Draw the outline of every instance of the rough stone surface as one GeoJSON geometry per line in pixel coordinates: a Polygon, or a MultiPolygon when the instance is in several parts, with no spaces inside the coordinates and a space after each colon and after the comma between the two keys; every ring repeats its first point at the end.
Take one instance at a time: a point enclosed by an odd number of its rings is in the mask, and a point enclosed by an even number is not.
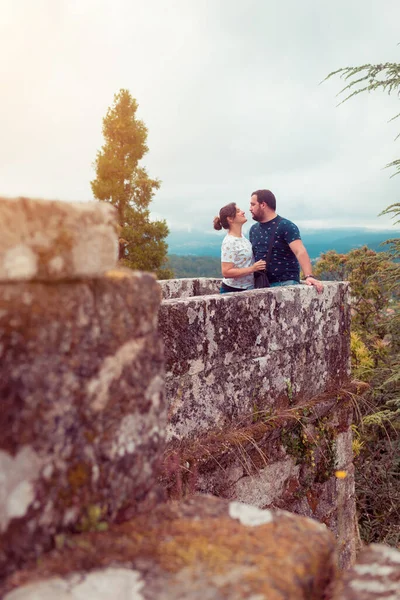
{"type": "MultiPolygon", "coordinates": [[[[351,404],[340,396],[340,389],[348,383],[350,313],[347,283],[325,283],[323,295],[306,286],[251,291],[239,294],[198,296],[200,280],[167,281],[160,313],[160,328],[166,347],[166,392],[169,405],[168,448],[164,465],[164,481],[171,497],[178,498],[192,490],[250,503],[262,508],[277,507],[315,518],[327,524],[338,537],[340,566],[347,567],[354,562],[358,540],[352,459],[351,404]],[[335,469],[346,470],[346,477],[341,481],[334,476],[335,469]]],[[[203,280],[201,290],[215,285],[217,280],[203,280]]]]}
{"type": "Polygon", "coordinates": [[[157,488],[156,479],[157,464],[164,447],[166,416],[164,396],[164,366],[161,340],[157,330],[157,313],[160,301],[159,287],[153,276],[144,273],[111,271],[105,277],[84,282],[0,284],[0,572],[13,568],[32,554],[38,555],[50,544],[56,533],[77,528],[93,527],[99,522],[127,518],[152,500],[157,488]]]}
{"type": "Polygon", "coordinates": [[[293,479],[299,480],[300,465],[296,465],[295,460],[289,456],[287,458],[273,462],[260,469],[255,475],[248,475],[244,472],[242,477],[233,485],[232,496],[238,500],[262,508],[273,505],[281,499],[287,486],[289,481],[293,479]]]}
{"type": "Polygon", "coordinates": [[[184,278],[180,279],[162,280],[159,282],[162,292],[162,296],[164,300],[180,298],[187,298],[197,296],[214,294],[218,294],[220,289],[221,279],[215,278],[184,278]]]}
{"type": "Polygon", "coordinates": [[[361,552],[354,567],[345,573],[342,580],[337,587],[336,591],[335,600],[400,600],[400,552],[394,548],[380,544],[372,544],[361,552]]]}
{"type": "Polygon", "coordinates": [[[23,587],[12,592],[7,596],[8,600],[110,600],[110,598],[118,598],[118,600],[143,600],[141,592],[143,585],[140,574],[133,570],[118,568],[109,568],[86,574],[77,574],[65,579],[56,578],[23,587]]]}
{"type": "Polygon", "coordinates": [[[118,247],[116,229],[116,213],[114,207],[106,203],[69,203],[58,201],[35,200],[26,198],[5,199],[0,197],[0,281],[51,281],[100,276],[115,266],[118,255],[118,247]]]}
{"type": "MultiPolygon", "coordinates": [[[[348,285],[343,283],[326,283],[322,294],[318,295],[314,289],[306,286],[251,291],[239,294],[211,295],[164,300],[160,310],[160,330],[166,346],[166,393],[169,405],[169,418],[168,433],[169,439],[194,436],[210,428],[223,427],[233,422],[241,421],[250,415],[256,402],[259,408],[269,408],[310,398],[330,388],[339,388],[349,376],[349,338],[350,316],[348,297],[348,285]]],[[[186,285],[194,285],[196,280],[186,280],[186,285]]]]}
{"type": "Polygon", "coordinates": [[[261,508],[278,508],[316,519],[325,524],[337,535],[340,567],[346,568],[353,564],[358,546],[358,531],[355,501],[353,456],[351,442],[352,409],[349,395],[343,394],[338,398],[322,399],[265,415],[255,413],[255,422],[242,428],[234,424],[219,431],[211,431],[198,437],[169,443],[165,454],[162,480],[171,498],[177,498],[196,491],[251,504],[261,508]],[[346,474],[343,479],[336,477],[337,470],[346,474]]]}
{"type": "Polygon", "coordinates": [[[326,527],[311,520],[291,515],[282,511],[263,511],[255,507],[208,497],[195,497],[188,501],[158,506],[155,511],[118,526],[111,526],[109,532],[85,534],[70,539],[63,549],[55,550],[43,557],[39,566],[34,565],[11,576],[2,588],[6,600],[43,600],[48,598],[97,600],[111,596],[125,600],[222,600],[228,598],[232,600],[322,600],[333,582],[336,572],[336,560],[333,536],[326,527]],[[114,592],[107,597],[104,592],[112,587],[114,592]]]}

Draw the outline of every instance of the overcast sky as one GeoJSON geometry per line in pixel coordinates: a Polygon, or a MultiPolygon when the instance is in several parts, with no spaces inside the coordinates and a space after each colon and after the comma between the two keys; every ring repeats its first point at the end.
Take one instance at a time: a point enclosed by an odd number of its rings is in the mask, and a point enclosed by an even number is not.
{"type": "Polygon", "coordinates": [[[94,176],[93,161],[102,144],[102,120],[118,89],[127,87],[139,104],[138,116],[147,124],[149,152],[142,161],[151,176],[163,180],[152,206],[155,217],[166,218],[171,228],[211,229],[212,218],[224,204],[233,201],[248,211],[250,193],[257,188],[270,188],[278,199],[278,212],[303,227],[357,226],[382,227],[392,224],[389,218],[376,217],[388,204],[399,201],[400,176],[392,178],[383,165],[400,156],[400,141],[393,141],[400,129],[400,120],[387,123],[399,110],[399,97],[364,94],[337,108],[337,93],[343,85],[339,78],[320,85],[327,73],[342,66],[376,62],[400,62],[400,0],[153,0],[0,0],[0,196],[27,196],[69,200],[92,200],[90,181],[94,176]]]}

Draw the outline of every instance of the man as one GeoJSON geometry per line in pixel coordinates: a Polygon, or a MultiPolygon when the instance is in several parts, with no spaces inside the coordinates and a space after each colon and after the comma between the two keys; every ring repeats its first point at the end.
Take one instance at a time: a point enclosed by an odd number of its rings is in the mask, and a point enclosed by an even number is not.
{"type": "Polygon", "coordinates": [[[254,220],[258,222],[250,228],[249,238],[252,245],[255,261],[266,258],[271,232],[276,224],[276,218],[279,221],[275,231],[274,241],[272,251],[267,269],[268,278],[272,287],[279,286],[300,284],[300,266],[303,272],[306,284],[315,287],[318,293],[322,292],[323,284],[312,275],[312,265],[308,254],[302,242],[298,227],[289,220],[279,217],[276,212],[276,200],[274,194],[268,190],[258,190],[252,194],[250,204],[250,211],[254,220]]]}

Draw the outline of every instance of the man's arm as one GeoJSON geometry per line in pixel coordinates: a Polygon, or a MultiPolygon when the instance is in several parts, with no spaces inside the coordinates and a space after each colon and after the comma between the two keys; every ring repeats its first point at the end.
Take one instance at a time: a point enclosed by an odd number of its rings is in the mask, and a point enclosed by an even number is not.
{"type": "Polygon", "coordinates": [[[318,280],[311,276],[312,274],[312,267],[310,259],[306,249],[302,241],[299,239],[290,243],[289,246],[295,255],[305,276],[307,285],[316,287],[318,293],[321,293],[323,289],[323,284],[318,280]]]}

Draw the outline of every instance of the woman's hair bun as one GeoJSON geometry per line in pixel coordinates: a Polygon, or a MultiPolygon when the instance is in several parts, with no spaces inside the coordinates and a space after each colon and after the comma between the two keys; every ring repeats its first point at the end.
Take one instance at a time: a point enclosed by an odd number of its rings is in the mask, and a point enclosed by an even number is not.
{"type": "Polygon", "coordinates": [[[222,229],[222,225],[219,216],[216,216],[213,221],[214,229],[216,230],[220,230],[222,229]]]}

